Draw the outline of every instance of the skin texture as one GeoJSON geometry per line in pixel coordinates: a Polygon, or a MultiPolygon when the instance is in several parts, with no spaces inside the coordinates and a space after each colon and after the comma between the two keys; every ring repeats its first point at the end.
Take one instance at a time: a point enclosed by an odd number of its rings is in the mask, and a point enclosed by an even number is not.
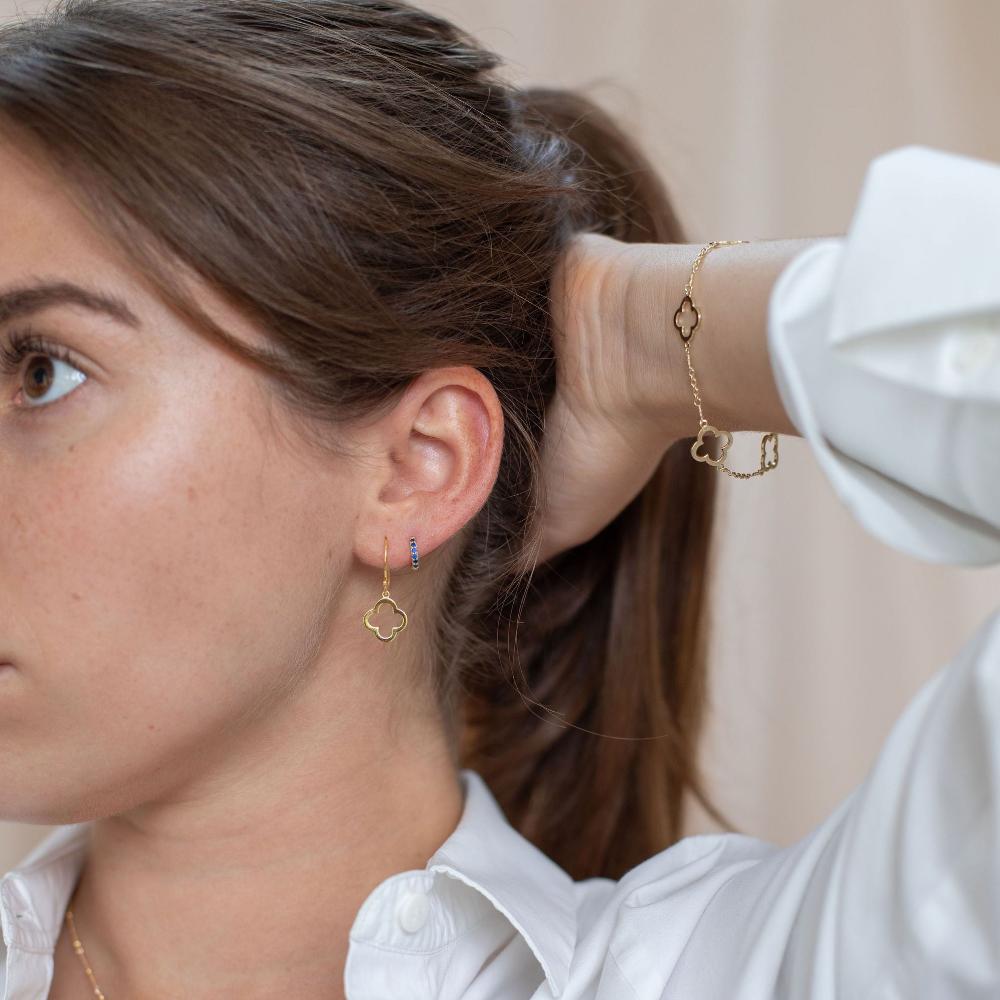
{"type": "MultiPolygon", "coordinates": [[[[73,281],[124,298],[143,323],[140,332],[78,307],[51,307],[30,319],[32,330],[74,352],[74,367],[52,359],[54,380],[41,398],[24,395],[34,351],[16,373],[0,378],[0,658],[14,665],[0,677],[0,817],[45,825],[98,819],[73,909],[97,981],[109,997],[340,997],[350,924],[370,890],[392,873],[421,867],[455,827],[462,811],[461,792],[431,700],[400,680],[411,660],[418,666],[427,613],[419,597],[435,577],[435,555],[482,506],[496,478],[503,428],[501,407],[488,380],[469,366],[426,372],[389,413],[353,431],[369,460],[336,459],[308,447],[250,367],[178,321],[86,220],[38,151],[3,138],[0,143],[0,291],[37,279],[73,281]],[[383,535],[389,535],[392,596],[411,613],[409,628],[391,643],[381,643],[361,626],[361,616],[382,592],[383,535]],[[409,570],[409,535],[419,540],[422,573],[409,570]],[[89,376],[80,385],[69,381],[77,367],[89,376]]],[[[52,998],[93,995],[63,928],[52,998]]],[[[265,337],[200,285],[199,298],[228,329],[250,341],[265,337]]],[[[0,325],[1,340],[24,324],[0,325]]]]}

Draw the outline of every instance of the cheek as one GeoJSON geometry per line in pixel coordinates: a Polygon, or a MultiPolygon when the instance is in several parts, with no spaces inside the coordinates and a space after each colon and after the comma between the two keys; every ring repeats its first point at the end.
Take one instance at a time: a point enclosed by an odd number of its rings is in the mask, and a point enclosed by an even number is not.
{"type": "Polygon", "coordinates": [[[20,506],[17,531],[5,540],[4,588],[16,585],[15,642],[18,671],[0,695],[0,818],[54,824],[119,811],[165,790],[162,782],[183,782],[208,755],[206,751],[282,679],[285,665],[302,661],[301,640],[315,616],[320,564],[309,512],[272,461],[254,424],[216,400],[203,409],[188,407],[174,419],[149,419],[78,442],[57,459],[50,453],[37,463],[27,495],[46,498],[32,507],[20,506]]]}

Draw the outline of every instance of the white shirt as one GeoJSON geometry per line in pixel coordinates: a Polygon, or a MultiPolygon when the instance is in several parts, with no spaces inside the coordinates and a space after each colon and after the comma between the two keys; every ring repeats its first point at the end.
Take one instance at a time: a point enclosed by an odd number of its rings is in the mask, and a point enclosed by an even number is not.
{"type": "MultiPolygon", "coordinates": [[[[479,774],[463,769],[464,811],[457,827],[422,869],[394,874],[373,889],[352,922],[344,986],[348,1000],[943,1000],[1000,998],[1000,611],[985,621],[952,661],[923,686],[894,725],[868,777],[813,831],[786,849],[734,832],[690,836],[632,868],[620,879],[573,879],[510,826],[479,774]]],[[[812,447],[831,485],[865,528],[888,544],[921,559],[972,566],[1000,561],[1000,165],[910,145],[873,159],[848,233],[812,244],[788,264],[771,291],[768,345],[779,390],[794,425],[812,447]]],[[[45,999],[53,972],[53,950],[86,847],[88,823],[57,827],[0,882],[0,999],[45,999]]]]}

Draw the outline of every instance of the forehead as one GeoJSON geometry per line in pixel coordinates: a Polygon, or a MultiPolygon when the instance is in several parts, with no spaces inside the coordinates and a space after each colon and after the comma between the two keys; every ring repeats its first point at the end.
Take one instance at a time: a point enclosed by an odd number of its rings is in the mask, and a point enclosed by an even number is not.
{"type": "MultiPolygon", "coordinates": [[[[92,221],[76,201],[80,196],[32,139],[23,140],[18,133],[14,139],[0,126],[0,293],[10,288],[41,284],[76,284],[127,304],[146,330],[152,328],[164,332],[178,325],[179,319],[161,299],[145,276],[132,266],[120,247],[92,221]]],[[[213,319],[237,336],[252,341],[260,340],[262,335],[179,261],[175,273],[213,319]]]]}
{"type": "Polygon", "coordinates": [[[95,276],[115,284],[128,280],[116,261],[117,252],[108,238],[95,229],[75,202],[71,188],[38,149],[0,131],[0,284],[6,285],[40,277],[60,277],[65,280],[94,280],[95,276]]]}

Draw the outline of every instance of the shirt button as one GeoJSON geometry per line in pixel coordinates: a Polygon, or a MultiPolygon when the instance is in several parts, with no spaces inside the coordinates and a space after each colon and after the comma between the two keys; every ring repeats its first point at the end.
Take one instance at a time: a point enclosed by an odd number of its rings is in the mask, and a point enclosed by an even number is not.
{"type": "Polygon", "coordinates": [[[397,919],[403,930],[409,933],[414,933],[420,930],[426,922],[429,914],[430,906],[427,894],[422,892],[407,892],[401,899],[397,908],[397,919]]]}
{"type": "Polygon", "coordinates": [[[951,363],[955,372],[962,375],[973,374],[982,370],[990,361],[995,353],[997,340],[1000,335],[1000,331],[995,332],[980,332],[973,334],[967,334],[956,346],[951,357],[951,363]]]}

